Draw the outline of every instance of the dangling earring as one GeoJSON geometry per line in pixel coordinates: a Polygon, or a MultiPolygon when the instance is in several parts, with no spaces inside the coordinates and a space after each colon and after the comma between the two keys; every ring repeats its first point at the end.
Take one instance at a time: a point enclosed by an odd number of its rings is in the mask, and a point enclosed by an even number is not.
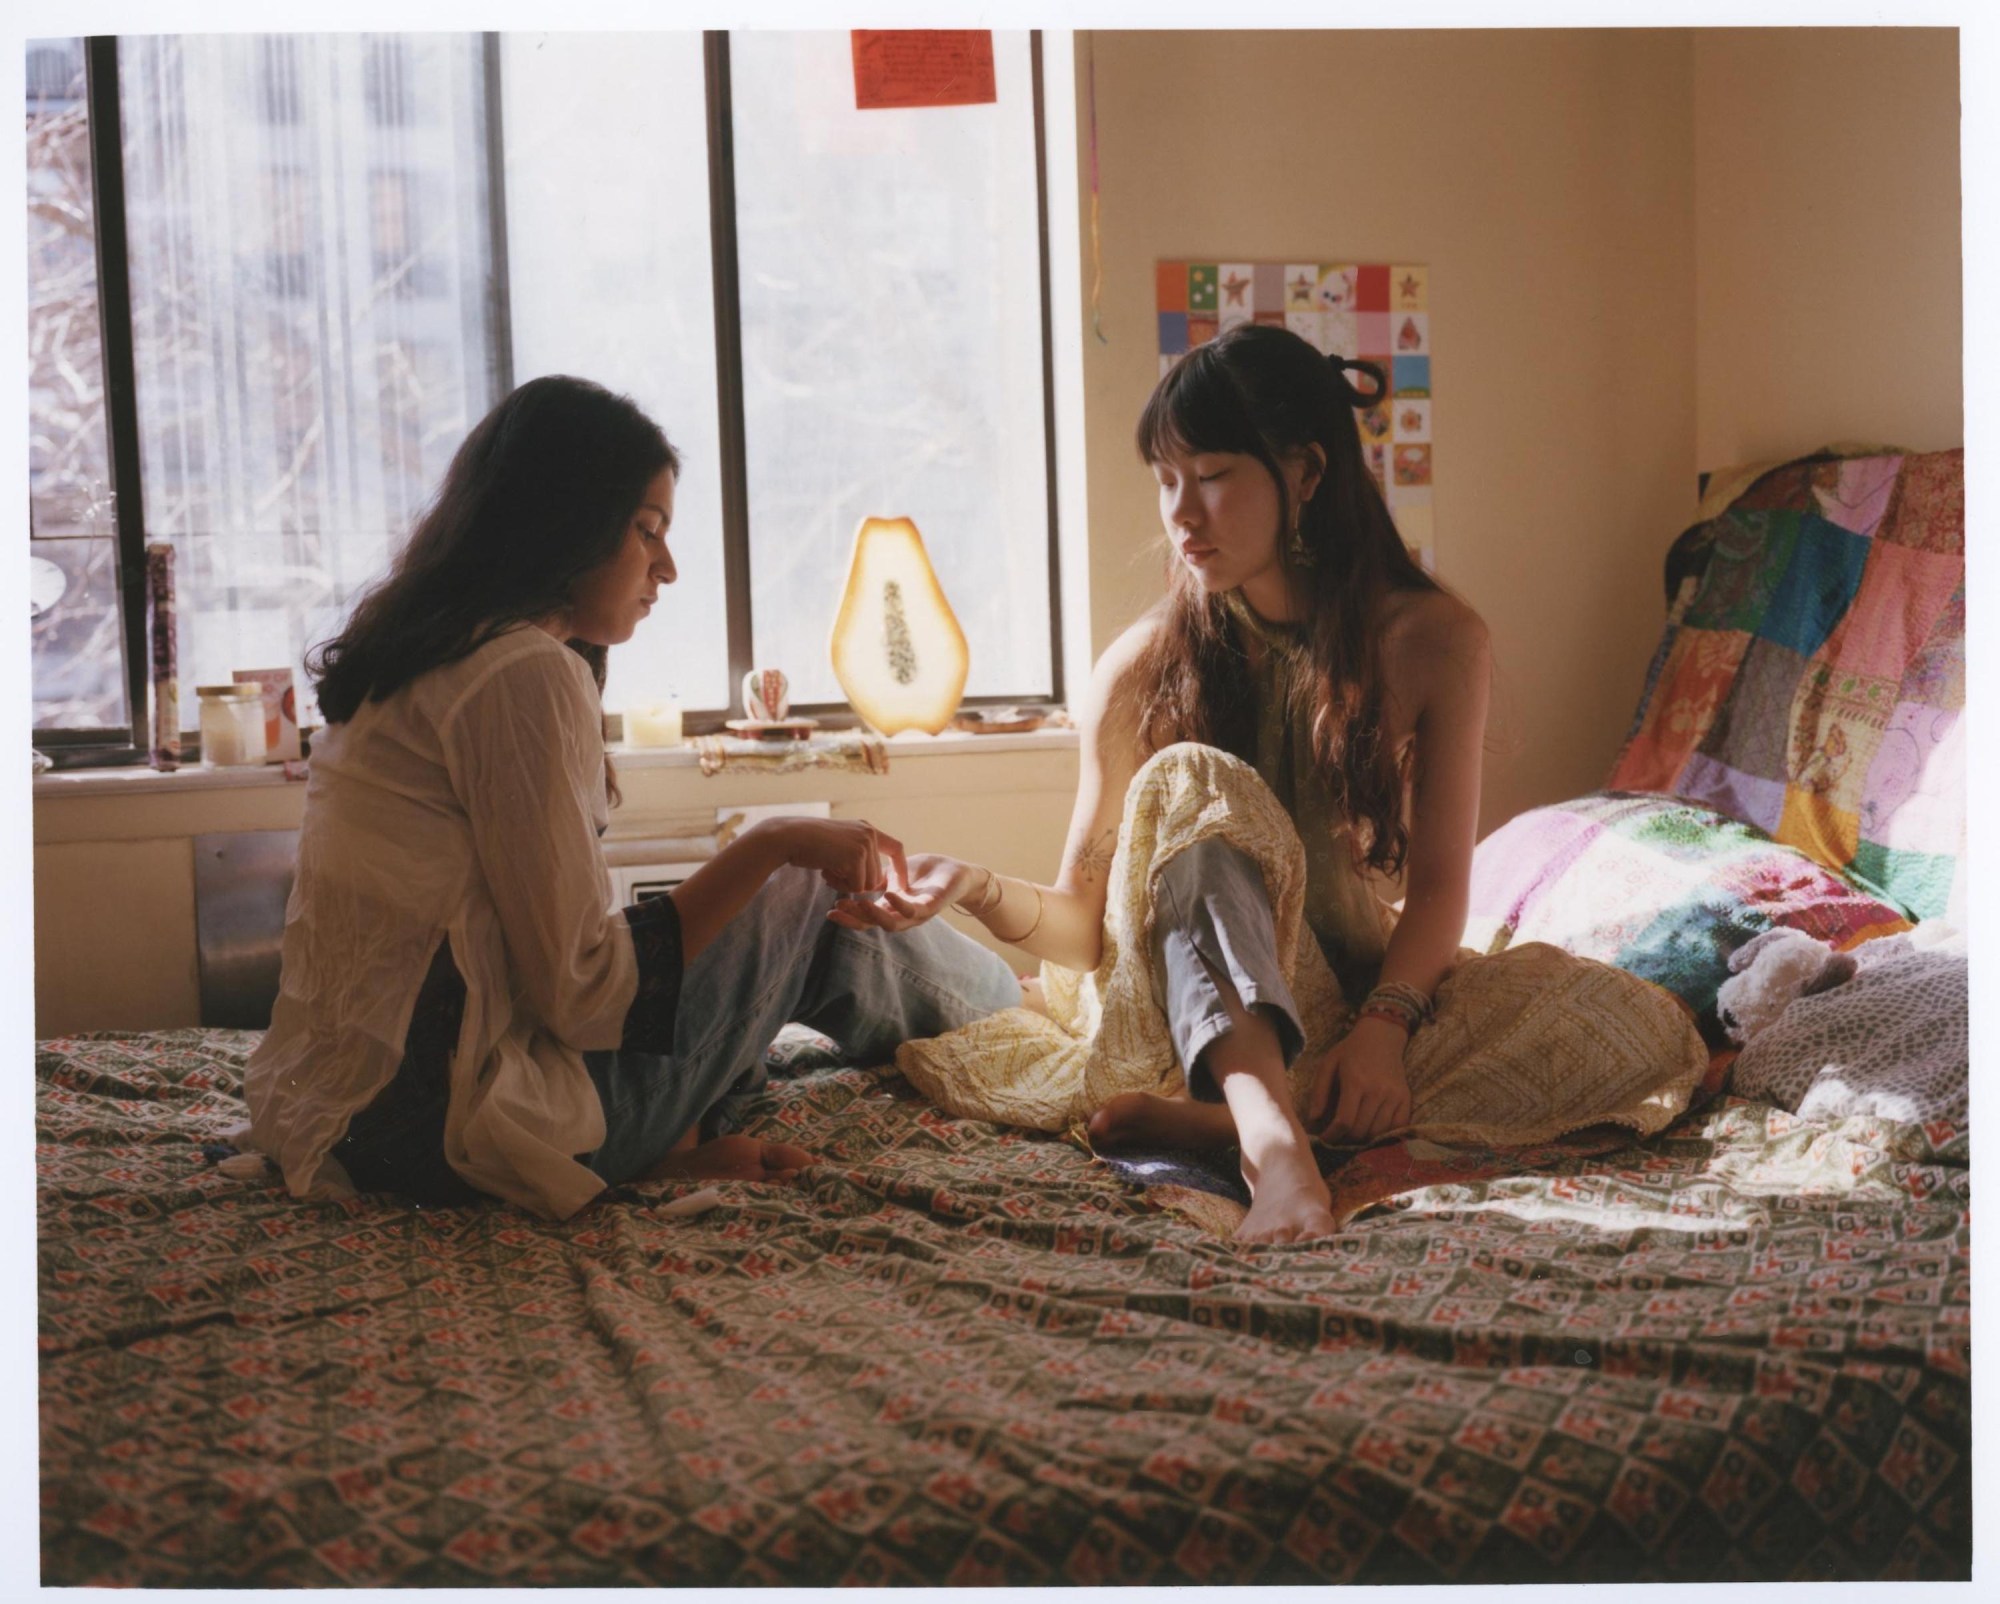
{"type": "Polygon", "coordinates": [[[1315,565],[1316,555],[1307,545],[1302,532],[1302,505],[1294,507],[1287,545],[1288,558],[1296,567],[1309,569],[1315,565]]]}

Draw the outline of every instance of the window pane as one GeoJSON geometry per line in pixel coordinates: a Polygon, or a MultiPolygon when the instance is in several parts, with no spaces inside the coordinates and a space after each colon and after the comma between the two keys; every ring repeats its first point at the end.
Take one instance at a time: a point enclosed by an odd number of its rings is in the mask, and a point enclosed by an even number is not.
{"type": "Polygon", "coordinates": [[[725,622],[703,55],[699,33],[509,35],[502,44],[511,323],[517,381],[552,372],[574,373],[628,394],[661,425],[683,459],[670,544],[680,577],[631,641],[611,652],[605,700],[611,710],[657,700],[674,690],[690,708],[722,709],[730,700],[725,622]]]}
{"type": "Polygon", "coordinates": [[[383,574],[462,437],[492,399],[484,86],[480,41],[472,35],[125,37],[120,57],[137,388],[148,537],[175,543],[183,727],[195,724],[194,685],[226,679],[234,668],[292,665],[304,701],[303,651],[336,631],[359,590],[383,574]]]}
{"type": "Polygon", "coordinates": [[[36,728],[129,730],[117,581],[114,510],[108,468],[83,47],[79,39],[29,41],[26,54],[26,134],[28,289],[33,722],[36,728]]]}
{"type": "Polygon", "coordinates": [[[1038,236],[1028,35],[995,34],[996,104],[857,111],[849,34],[734,33],[731,42],[756,661],[786,670],[799,702],[842,701],[825,649],[856,524],[865,516],[907,516],[916,522],[972,649],[967,694],[1034,695],[1051,692],[1049,570],[1038,236]]]}

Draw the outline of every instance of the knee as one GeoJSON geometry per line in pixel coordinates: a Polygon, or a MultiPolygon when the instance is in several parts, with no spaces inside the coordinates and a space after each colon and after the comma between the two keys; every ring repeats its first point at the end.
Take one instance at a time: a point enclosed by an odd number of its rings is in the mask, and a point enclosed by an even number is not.
{"type": "Polygon", "coordinates": [[[1273,797],[1253,764],[1218,747],[1192,742],[1178,742],[1162,748],[1150,756],[1136,772],[1128,788],[1128,797],[1156,794],[1162,796],[1189,789],[1239,805],[1273,797]]]}
{"type": "Polygon", "coordinates": [[[1255,859],[1220,836],[1210,836],[1181,851],[1165,864],[1155,881],[1154,912],[1151,935],[1155,968],[1166,962],[1166,947],[1176,936],[1186,938],[1212,962],[1220,960],[1218,924],[1249,930],[1272,925],[1274,914],[1262,872],[1255,859]]]}
{"type": "Polygon", "coordinates": [[[1198,841],[1175,855],[1160,872],[1160,878],[1177,889],[1192,892],[1212,890],[1227,886],[1240,888],[1262,898],[1264,893],[1263,877],[1255,859],[1223,836],[1211,835],[1198,841]]]}

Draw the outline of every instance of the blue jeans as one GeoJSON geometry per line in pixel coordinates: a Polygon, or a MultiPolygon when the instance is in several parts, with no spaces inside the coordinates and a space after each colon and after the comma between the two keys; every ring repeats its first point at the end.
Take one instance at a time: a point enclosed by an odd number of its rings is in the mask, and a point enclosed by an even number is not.
{"type": "Polygon", "coordinates": [[[1298,1008],[1278,962],[1274,916],[1259,868],[1248,854],[1213,836],[1181,852],[1165,866],[1156,881],[1152,936],[1154,984],[1190,1091],[1196,1097],[1215,1101],[1221,1093],[1200,1061],[1203,1050],[1233,1027],[1218,979],[1231,981],[1244,1009],[1263,1008],[1277,1030],[1288,1067],[1305,1044],[1298,1008]]]}
{"type": "Polygon", "coordinates": [[[838,896],[814,871],[787,867],[777,872],[685,970],[670,1056],[619,1049],[591,1051],[583,1059],[603,1105],[607,1134],[603,1145],[583,1162],[612,1185],[629,1180],[657,1162],[683,1133],[701,1122],[709,1135],[734,1127],[741,1105],[765,1084],[764,1052],[783,1024],[796,1021],[828,1035],[851,1063],[883,1063],[903,1041],[938,1035],[1021,1001],[1020,985],[1005,960],[939,920],[902,933],[847,930],[826,920],[838,896]]]}

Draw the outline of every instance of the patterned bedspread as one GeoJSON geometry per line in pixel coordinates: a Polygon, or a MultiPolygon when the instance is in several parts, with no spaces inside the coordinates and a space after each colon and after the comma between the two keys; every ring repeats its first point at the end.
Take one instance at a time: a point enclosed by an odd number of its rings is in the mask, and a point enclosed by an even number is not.
{"type": "Polygon", "coordinates": [[[216,1170],[203,1148],[236,1120],[248,1034],[191,1031],[46,1043],[38,1058],[42,1547],[45,1584],[1178,1582],[1962,1577],[1970,1571],[1969,1193],[1962,1136],[1935,1151],[1920,1128],[1859,1122],[1823,1128],[1735,1099],[1707,1106],[1645,1145],[1545,1155],[1546,1170],[1420,1187],[1322,1244],[1241,1250],[1145,1203],[1144,1194],[1063,1142],[937,1114],[886,1072],[832,1070],[777,1084],[753,1127],[811,1144],[824,1160],[797,1188],[725,1187],[726,1206],[682,1222],[660,1214],[676,1188],[632,1188],[560,1226],[495,1205],[430,1212],[373,1201],[308,1205],[216,1170]]]}

